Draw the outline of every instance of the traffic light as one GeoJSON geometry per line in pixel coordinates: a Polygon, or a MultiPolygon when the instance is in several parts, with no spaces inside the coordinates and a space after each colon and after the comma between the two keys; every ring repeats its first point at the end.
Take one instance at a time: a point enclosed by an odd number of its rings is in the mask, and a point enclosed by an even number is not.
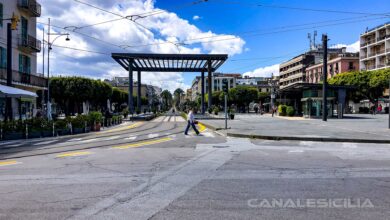
{"type": "Polygon", "coordinates": [[[16,30],[18,25],[19,20],[20,22],[19,16],[18,16],[14,14],[13,13],[11,20],[11,28],[12,30],[16,30]]]}
{"type": "Polygon", "coordinates": [[[223,92],[227,93],[229,88],[228,87],[228,80],[227,79],[223,79],[222,86],[222,88],[223,92]]]}

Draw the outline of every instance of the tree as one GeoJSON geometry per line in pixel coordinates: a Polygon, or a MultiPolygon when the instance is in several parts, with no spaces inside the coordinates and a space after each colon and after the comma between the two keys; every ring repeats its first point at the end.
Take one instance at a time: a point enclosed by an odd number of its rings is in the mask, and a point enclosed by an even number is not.
{"type": "Polygon", "coordinates": [[[247,108],[249,113],[249,104],[254,101],[258,101],[258,91],[255,87],[241,86],[241,85],[234,88],[230,89],[228,94],[229,100],[231,103],[236,104],[239,108],[243,108],[244,112],[247,106],[247,108]]]}
{"type": "Polygon", "coordinates": [[[176,105],[177,106],[181,105],[180,104],[180,101],[181,97],[184,93],[184,92],[181,88],[177,88],[174,92],[174,97],[176,105]]]}
{"type": "Polygon", "coordinates": [[[172,94],[167,90],[163,90],[165,91],[162,91],[161,96],[164,102],[164,109],[167,110],[171,107],[172,98],[172,94]]]}
{"type": "Polygon", "coordinates": [[[354,93],[349,97],[356,102],[360,101],[362,99],[367,99],[373,102],[383,95],[384,90],[389,87],[390,69],[382,69],[384,70],[366,71],[360,71],[347,72],[339,74],[329,80],[329,84],[334,85],[343,85],[354,86],[356,89],[354,93]]]}

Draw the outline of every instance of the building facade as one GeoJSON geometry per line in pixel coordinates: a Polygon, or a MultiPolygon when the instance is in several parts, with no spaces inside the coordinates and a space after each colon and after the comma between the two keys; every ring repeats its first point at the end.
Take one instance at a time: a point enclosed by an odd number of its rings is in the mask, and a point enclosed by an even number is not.
{"type": "MultiPolygon", "coordinates": [[[[281,64],[280,65],[280,80],[279,82],[280,88],[284,88],[292,84],[297,83],[301,83],[306,82],[306,68],[313,64],[317,64],[321,62],[323,58],[323,50],[320,44],[311,50],[303,54],[301,54],[281,64]]],[[[346,48],[328,48],[328,58],[332,59],[340,54],[344,53],[346,48]]]]}
{"type": "MultiPolygon", "coordinates": [[[[241,74],[231,73],[214,73],[212,77],[212,83],[213,87],[212,88],[212,92],[217,91],[222,91],[223,81],[226,80],[228,81],[228,87],[229,89],[234,88],[236,87],[237,83],[236,84],[237,79],[241,77],[241,74]]],[[[201,78],[200,76],[196,76],[192,82],[191,91],[191,93],[192,101],[196,101],[197,97],[201,96],[201,91],[202,85],[201,78]]],[[[208,80],[209,79],[205,78],[204,89],[205,94],[207,94],[208,88],[208,80]]]]}
{"type": "Polygon", "coordinates": [[[360,36],[360,70],[376,70],[390,67],[390,21],[384,24],[368,30],[360,36]]]}
{"type": "MultiPolygon", "coordinates": [[[[162,89],[159,87],[151,85],[143,84],[141,84],[141,96],[147,98],[149,106],[150,105],[156,105],[157,102],[161,102],[161,97],[162,89]]],[[[128,92],[129,84],[129,78],[127,77],[115,77],[111,80],[107,80],[109,79],[103,80],[107,83],[126,92],[128,92]]],[[[138,83],[135,81],[133,84],[133,96],[138,96],[138,83]]]]}
{"type": "Polygon", "coordinates": [[[237,78],[236,83],[238,85],[242,85],[246,86],[244,85],[254,86],[258,85],[259,82],[265,81],[266,77],[255,77],[243,76],[245,77],[237,78]]]}
{"type": "MultiPolygon", "coordinates": [[[[41,74],[37,73],[37,55],[41,50],[41,41],[37,40],[36,31],[36,18],[41,16],[41,5],[34,0],[0,0],[0,19],[6,19],[11,18],[13,14],[19,16],[20,20],[18,24],[17,30],[12,30],[12,86],[21,89],[40,94],[39,102],[36,98],[12,98],[12,114],[13,118],[20,119],[30,118],[35,115],[37,108],[40,108],[43,101],[42,98],[43,91],[47,89],[47,79],[41,74]]],[[[5,20],[0,23],[0,83],[6,86],[7,78],[7,24],[11,21],[5,20]]],[[[0,120],[4,119],[6,100],[0,97],[0,120]]]]}
{"type": "MultiPolygon", "coordinates": [[[[327,79],[331,78],[336,75],[340,73],[354,71],[359,70],[359,53],[342,53],[344,54],[340,54],[336,57],[328,61],[328,74],[327,79]]],[[[310,66],[306,68],[306,82],[311,83],[320,83],[321,80],[322,82],[323,73],[322,75],[323,68],[323,64],[321,61],[321,63],[310,66]]]]}

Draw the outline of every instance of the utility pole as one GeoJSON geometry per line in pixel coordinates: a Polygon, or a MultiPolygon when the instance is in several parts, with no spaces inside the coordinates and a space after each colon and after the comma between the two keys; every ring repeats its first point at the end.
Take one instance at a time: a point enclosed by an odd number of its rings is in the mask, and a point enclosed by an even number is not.
{"type": "Polygon", "coordinates": [[[51,47],[50,42],[50,30],[51,26],[50,22],[50,18],[48,18],[48,46],[47,63],[47,105],[46,107],[47,119],[50,120],[52,119],[51,114],[51,110],[50,93],[50,51],[51,47]]]}
{"type": "Polygon", "coordinates": [[[323,46],[323,108],[322,117],[323,121],[327,121],[327,51],[327,46],[328,38],[327,34],[323,34],[322,36],[323,46]]]}
{"type": "MultiPolygon", "coordinates": [[[[45,71],[45,30],[43,27],[42,34],[43,32],[42,41],[42,73],[44,77],[45,71]]],[[[43,91],[42,93],[42,100],[41,102],[43,108],[45,101],[45,95],[43,91]]]]}
{"type": "MultiPolygon", "coordinates": [[[[11,23],[7,23],[7,86],[13,87],[12,86],[12,34],[11,23]]],[[[6,100],[6,120],[12,120],[12,99],[11,97],[7,97],[6,100]]]]}

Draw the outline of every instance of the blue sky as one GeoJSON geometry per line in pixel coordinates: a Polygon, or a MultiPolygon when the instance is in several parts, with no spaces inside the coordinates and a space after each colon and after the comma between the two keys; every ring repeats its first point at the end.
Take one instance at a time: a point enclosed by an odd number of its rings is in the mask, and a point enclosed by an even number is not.
{"type": "MultiPolygon", "coordinates": [[[[210,33],[223,36],[228,35],[236,36],[239,40],[231,41],[222,41],[209,47],[200,43],[189,45],[182,48],[184,52],[210,53],[214,51],[225,51],[230,54],[229,61],[219,69],[224,72],[251,73],[255,75],[266,75],[276,70],[279,63],[301,53],[309,47],[307,33],[318,30],[317,42],[321,41],[321,33],[327,33],[330,39],[329,44],[337,44],[354,45],[359,39],[359,35],[368,28],[390,21],[390,5],[388,0],[377,0],[371,1],[359,0],[315,0],[311,1],[303,0],[281,0],[277,1],[265,0],[215,0],[188,6],[193,0],[170,0],[140,1],[137,5],[135,1],[93,0],[85,1],[110,11],[115,10],[124,15],[131,13],[142,12],[159,9],[163,9],[175,14],[158,15],[158,18],[142,19],[138,22],[154,30],[149,33],[134,27],[122,33],[123,27],[128,27],[128,23],[119,24],[114,22],[111,26],[85,29],[79,31],[85,34],[89,34],[104,40],[123,43],[128,39],[131,45],[138,41],[145,43],[150,41],[157,42],[169,39],[185,40],[198,36],[202,37],[210,33]],[[305,9],[340,11],[348,11],[343,13],[314,11],[305,9]],[[116,33],[111,35],[111,30],[118,28],[116,33]],[[378,14],[387,13],[387,17],[378,14]],[[137,32],[145,32],[142,36],[137,32]]],[[[88,77],[103,78],[125,74],[118,69],[112,70],[108,75],[106,70],[116,64],[106,56],[82,54],[74,57],[74,51],[62,51],[59,47],[57,53],[58,62],[54,69],[54,73],[84,75],[88,77]],[[61,60],[69,59],[67,63],[60,63],[61,60]],[[94,61],[98,65],[91,65],[94,61]],[[66,67],[61,69],[56,66],[66,67]]],[[[80,23],[95,23],[111,16],[74,1],[42,0],[44,15],[38,20],[44,22],[50,16],[54,23],[62,27],[72,25],[78,26],[80,22],[74,14],[75,9],[79,15],[88,17],[80,23]],[[64,20],[69,15],[69,19],[64,20]]],[[[155,77],[151,76],[148,79],[151,83],[172,89],[176,87],[188,87],[196,74],[173,73],[175,74],[158,77],[157,81],[153,81],[155,77]]],[[[100,42],[94,42],[76,34],[73,37],[75,47],[91,50],[107,52],[119,52],[117,48],[102,46],[100,42]]],[[[129,49],[133,52],[177,52],[173,45],[156,48],[129,49]]],[[[61,45],[66,43],[59,41],[61,45]]],[[[59,32],[63,30],[53,30],[59,32]]]]}

